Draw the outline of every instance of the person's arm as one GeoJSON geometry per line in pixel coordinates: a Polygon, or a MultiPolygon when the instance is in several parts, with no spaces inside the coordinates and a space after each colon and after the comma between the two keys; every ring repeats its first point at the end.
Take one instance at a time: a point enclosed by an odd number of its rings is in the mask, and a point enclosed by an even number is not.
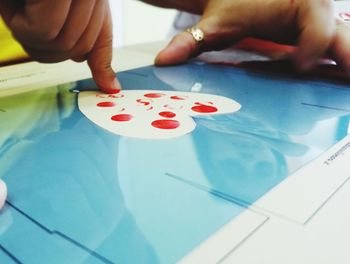
{"type": "Polygon", "coordinates": [[[78,62],[87,60],[92,72],[93,77],[100,88],[106,92],[116,92],[121,88],[111,67],[112,51],[112,28],[111,15],[108,0],[0,0],[0,13],[12,33],[32,58],[38,61],[47,63],[63,61],[67,59],[71,59],[78,62]]]}
{"type": "Polygon", "coordinates": [[[187,33],[182,33],[176,36],[164,50],[157,55],[156,65],[164,65],[181,63],[194,56],[204,51],[219,50],[230,46],[245,37],[254,37],[277,42],[283,44],[291,44],[297,47],[293,57],[296,67],[301,71],[307,71],[313,69],[321,57],[330,55],[335,61],[343,67],[350,76],[350,26],[334,17],[333,0],[258,0],[254,1],[236,0],[196,0],[192,1],[178,0],[142,0],[149,3],[163,7],[174,8],[202,15],[201,19],[196,26],[204,32],[205,38],[201,45],[197,45],[191,35],[187,33]]]}

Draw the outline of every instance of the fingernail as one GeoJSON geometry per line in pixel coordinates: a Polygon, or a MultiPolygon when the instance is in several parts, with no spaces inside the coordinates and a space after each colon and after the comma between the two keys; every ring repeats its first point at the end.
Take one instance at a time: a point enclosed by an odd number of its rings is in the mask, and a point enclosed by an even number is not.
{"type": "Polygon", "coordinates": [[[117,78],[116,78],[112,81],[111,86],[108,86],[110,87],[104,89],[104,92],[109,93],[119,93],[121,90],[121,86],[117,78]]]}
{"type": "Polygon", "coordinates": [[[112,89],[119,90],[120,92],[121,86],[121,85],[117,78],[114,78],[113,82],[112,89]]]}

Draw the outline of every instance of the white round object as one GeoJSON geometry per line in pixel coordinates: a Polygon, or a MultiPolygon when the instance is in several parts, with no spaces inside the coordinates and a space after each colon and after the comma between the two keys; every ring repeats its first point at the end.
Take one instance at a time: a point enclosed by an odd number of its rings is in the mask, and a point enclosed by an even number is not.
{"type": "Polygon", "coordinates": [[[0,178],[0,209],[2,208],[6,200],[7,194],[7,188],[5,182],[3,182],[0,178]]]}

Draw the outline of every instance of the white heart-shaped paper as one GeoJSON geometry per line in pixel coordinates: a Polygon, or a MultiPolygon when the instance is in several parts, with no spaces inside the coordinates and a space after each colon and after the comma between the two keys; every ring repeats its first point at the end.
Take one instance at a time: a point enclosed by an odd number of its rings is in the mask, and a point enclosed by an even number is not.
{"type": "Polygon", "coordinates": [[[148,139],[168,139],[184,135],[194,130],[196,125],[192,117],[194,116],[223,114],[236,112],[241,108],[240,104],[233,100],[225,97],[209,94],[184,92],[144,90],[126,90],[116,94],[106,94],[99,92],[94,92],[88,91],[79,93],[78,104],[80,110],[86,117],[99,126],[115,134],[124,136],[148,139]]]}

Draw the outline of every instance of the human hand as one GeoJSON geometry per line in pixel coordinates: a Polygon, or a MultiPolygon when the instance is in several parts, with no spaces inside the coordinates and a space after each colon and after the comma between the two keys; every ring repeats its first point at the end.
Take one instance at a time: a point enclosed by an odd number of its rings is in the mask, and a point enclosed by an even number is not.
{"type": "MultiPolygon", "coordinates": [[[[274,41],[279,43],[297,45],[292,58],[300,71],[308,71],[314,69],[322,56],[329,56],[342,66],[350,77],[350,26],[334,17],[333,4],[332,0],[258,0],[254,1],[234,0],[206,0],[205,5],[202,0],[195,0],[199,2],[198,9],[191,11],[202,15],[201,19],[197,25],[205,34],[205,40],[201,45],[197,44],[191,35],[185,32],[176,36],[164,50],[159,53],[155,61],[157,65],[165,65],[181,63],[194,56],[204,51],[217,50],[226,48],[246,37],[254,37],[274,41]]],[[[197,5],[193,0],[193,6],[197,5]]]]}
{"type": "Polygon", "coordinates": [[[63,61],[69,59],[79,62],[86,60],[90,68],[94,79],[101,90],[110,93],[119,92],[120,86],[111,67],[112,53],[112,24],[110,10],[108,0],[36,0],[0,0],[0,12],[5,22],[15,37],[33,59],[41,62],[50,63],[63,61]]]}

